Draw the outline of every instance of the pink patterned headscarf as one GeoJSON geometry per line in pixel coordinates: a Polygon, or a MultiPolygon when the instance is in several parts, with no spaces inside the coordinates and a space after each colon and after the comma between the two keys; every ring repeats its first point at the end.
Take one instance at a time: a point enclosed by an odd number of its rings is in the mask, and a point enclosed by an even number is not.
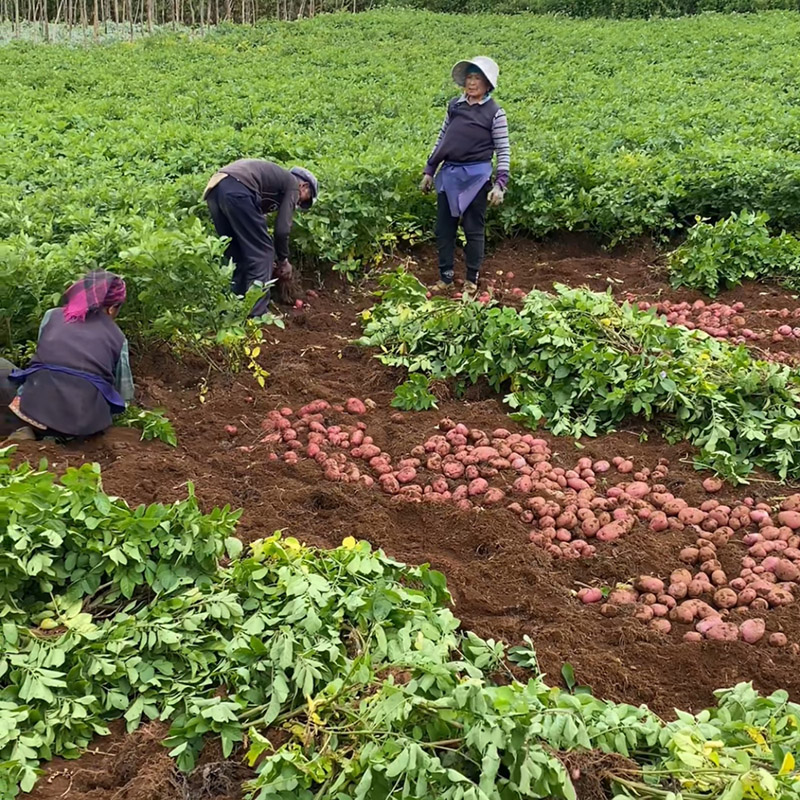
{"type": "Polygon", "coordinates": [[[126,298],[126,288],[124,280],[115,274],[102,270],[94,270],[68,288],[64,295],[63,315],[66,322],[84,321],[89,313],[105,308],[109,308],[122,305],[126,298]]]}

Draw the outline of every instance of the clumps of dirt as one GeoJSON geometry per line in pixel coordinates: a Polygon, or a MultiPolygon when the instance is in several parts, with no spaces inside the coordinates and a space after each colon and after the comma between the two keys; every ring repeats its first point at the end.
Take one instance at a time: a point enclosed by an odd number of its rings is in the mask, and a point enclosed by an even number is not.
{"type": "Polygon", "coordinates": [[[76,762],[54,759],[48,766],[48,775],[41,779],[30,796],[32,800],[55,800],[62,797],[71,800],[190,800],[188,780],[179,771],[162,744],[168,726],[161,723],[151,723],[143,726],[129,736],[125,736],[121,724],[113,726],[111,737],[99,739],[94,746],[76,762]]]}
{"type": "Polygon", "coordinates": [[[223,760],[207,763],[197,767],[188,778],[189,795],[188,800],[239,800],[242,795],[242,784],[253,777],[253,772],[244,764],[231,760],[223,760]]]}
{"type": "Polygon", "coordinates": [[[637,764],[617,754],[607,754],[597,750],[584,752],[558,753],[558,757],[569,775],[579,800],[606,800],[611,794],[610,785],[613,775],[635,780],[642,778],[637,764]]]}
{"type": "Polygon", "coordinates": [[[148,723],[127,736],[120,722],[113,724],[111,736],[97,739],[91,748],[77,761],[54,760],[47,765],[47,773],[28,796],[32,800],[149,800],[239,800],[242,795],[242,784],[254,776],[254,772],[239,760],[223,760],[218,742],[210,740],[200,757],[198,765],[189,775],[181,773],[163,745],[169,726],[159,722],[148,723]]]}

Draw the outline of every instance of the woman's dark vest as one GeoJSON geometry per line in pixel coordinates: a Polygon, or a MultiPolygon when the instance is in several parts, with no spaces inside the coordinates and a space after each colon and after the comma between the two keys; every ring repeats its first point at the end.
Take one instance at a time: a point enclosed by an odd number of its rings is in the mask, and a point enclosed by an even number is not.
{"type": "Polygon", "coordinates": [[[448,106],[449,123],[441,141],[432,156],[431,161],[443,161],[457,163],[473,163],[491,161],[494,153],[494,142],[492,134],[493,121],[500,108],[495,99],[490,99],[484,103],[471,105],[466,102],[460,102],[455,97],[448,106]]]}
{"type": "MultiPolygon", "coordinates": [[[[104,430],[112,424],[111,409],[96,387],[83,378],[45,370],[29,375],[23,386],[20,407],[23,413],[54,431],[67,435],[80,436],[90,435],[104,430]]],[[[113,385],[115,381],[116,370],[125,340],[123,333],[106,312],[91,313],[83,322],[65,322],[61,309],[56,309],[49,317],[41,333],[32,365],[39,363],[57,365],[100,376],[113,385]]]]}

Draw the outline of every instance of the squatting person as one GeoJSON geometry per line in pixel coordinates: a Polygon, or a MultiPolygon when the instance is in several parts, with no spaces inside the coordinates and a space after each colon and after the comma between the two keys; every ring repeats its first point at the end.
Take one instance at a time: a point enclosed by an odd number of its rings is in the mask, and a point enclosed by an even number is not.
{"type": "MultiPolygon", "coordinates": [[[[292,269],[289,260],[289,236],[296,208],[309,209],[317,199],[318,183],[314,175],[304,168],[296,167],[287,170],[269,161],[253,159],[241,159],[221,168],[209,181],[203,194],[208,206],[217,234],[231,239],[225,255],[233,261],[235,266],[230,290],[243,297],[253,285],[264,285],[276,278],[280,284],[289,284],[292,279],[292,269]],[[274,241],[268,232],[265,215],[277,210],[274,229],[274,241]]],[[[252,318],[267,314],[270,297],[268,288],[249,313],[252,318]]]]}
{"type": "Polygon", "coordinates": [[[41,321],[35,354],[28,368],[20,371],[5,361],[5,369],[0,369],[0,390],[12,383],[18,387],[8,406],[17,419],[18,427],[11,435],[11,439],[30,439],[47,434],[66,437],[87,436],[102,432],[112,425],[112,414],[122,413],[134,395],[127,340],[115,320],[126,298],[126,287],[122,278],[110,272],[98,270],[91,272],[68,288],[63,298],[61,307],[48,310],[41,321]]]}
{"type": "Polygon", "coordinates": [[[480,56],[469,60],[461,60],[453,67],[452,76],[456,84],[464,88],[462,94],[450,101],[436,144],[427,162],[420,189],[427,194],[434,185],[437,193],[437,218],[436,231],[440,277],[435,288],[444,289],[453,283],[456,236],[460,219],[465,235],[466,291],[476,291],[485,248],[485,221],[487,204],[496,205],[502,203],[509,178],[510,151],[506,113],[491,96],[497,85],[499,67],[491,58],[480,56]],[[497,159],[497,173],[492,186],[492,159],[495,154],[497,159]]]}

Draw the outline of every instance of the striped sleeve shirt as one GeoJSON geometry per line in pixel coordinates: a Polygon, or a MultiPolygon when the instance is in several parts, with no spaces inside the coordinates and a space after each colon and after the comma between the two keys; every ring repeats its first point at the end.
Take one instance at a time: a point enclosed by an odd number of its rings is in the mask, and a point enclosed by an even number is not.
{"type": "MultiPolygon", "coordinates": [[[[509,179],[510,169],[510,146],[507,116],[503,109],[499,108],[492,121],[492,135],[497,162],[497,170],[495,183],[502,189],[506,188],[509,179]]],[[[436,151],[442,141],[450,123],[449,111],[445,117],[432,152],[436,151]]],[[[433,174],[434,170],[427,166],[424,171],[427,174],[433,174]]],[[[489,94],[480,103],[487,102],[490,98],[489,94]]],[[[466,102],[466,98],[462,96],[458,102],[466,102]]]]}

